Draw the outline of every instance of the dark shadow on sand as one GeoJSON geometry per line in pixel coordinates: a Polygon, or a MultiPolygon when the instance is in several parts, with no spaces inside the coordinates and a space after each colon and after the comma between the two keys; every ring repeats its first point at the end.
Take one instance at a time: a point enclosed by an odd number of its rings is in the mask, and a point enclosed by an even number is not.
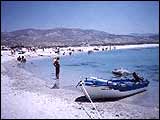
{"type": "MultiPolygon", "coordinates": [[[[111,102],[116,101],[129,97],[143,92],[147,90],[145,90],[138,92],[124,97],[112,98],[102,98],[96,99],[92,99],[93,102],[111,102]]],[[[88,98],[85,97],[87,96],[82,96],[77,98],[76,97],[75,102],[90,102],[88,98]]]]}

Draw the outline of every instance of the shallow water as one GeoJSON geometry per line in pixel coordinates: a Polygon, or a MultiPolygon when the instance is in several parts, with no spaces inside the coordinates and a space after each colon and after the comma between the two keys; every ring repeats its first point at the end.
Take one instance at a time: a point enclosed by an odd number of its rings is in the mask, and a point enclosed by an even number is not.
{"type": "MultiPolygon", "coordinates": [[[[60,74],[60,83],[61,87],[68,89],[69,88],[75,90],[74,88],[79,80],[84,78],[86,77],[93,76],[101,78],[109,79],[113,77],[112,73],[111,72],[113,69],[122,67],[132,72],[135,71],[137,72],[146,79],[147,79],[151,82],[150,83],[148,87],[148,91],[146,91],[137,95],[123,99],[122,101],[133,104],[135,104],[147,106],[152,106],[159,107],[159,51],[158,47],[154,48],[141,48],[131,49],[121,50],[105,51],[88,54],[86,53],[74,54],[70,56],[64,56],[60,58],[61,69],[60,74]]],[[[55,81],[55,72],[54,67],[52,64],[52,58],[43,58],[45,59],[40,59],[29,61],[28,60],[24,68],[29,71],[36,75],[38,77],[46,81],[55,81]]]]}

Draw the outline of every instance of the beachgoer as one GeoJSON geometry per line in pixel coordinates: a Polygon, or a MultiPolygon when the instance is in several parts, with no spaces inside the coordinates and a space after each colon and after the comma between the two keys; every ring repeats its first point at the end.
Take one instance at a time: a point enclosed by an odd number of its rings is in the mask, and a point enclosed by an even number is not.
{"type": "Polygon", "coordinates": [[[11,55],[14,55],[14,52],[12,48],[11,51],[11,55]]]}
{"type": "Polygon", "coordinates": [[[59,61],[59,57],[57,57],[54,61],[53,63],[55,67],[56,75],[56,79],[59,79],[60,67],[59,61]]]}
{"type": "Polygon", "coordinates": [[[53,87],[52,86],[52,90],[54,88],[59,88],[59,74],[60,70],[59,57],[58,57],[54,59],[53,64],[55,66],[56,76],[56,81],[53,87]]]}
{"type": "Polygon", "coordinates": [[[73,54],[71,53],[73,52],[69,52],[69,55],[73,54]]]}
{"type": "Polygon", "coordinates": [[[26,61],[25,57],[23,56],[22,55],[21,62],[25,63],[26,61]]]}
{"type": "Polygon", "coordinates": [[[133,71],[133,74],[132,74],[136,82],[139,82],[143,80],[143,78],[138,76],[135,71],[134,73],[133,71]]]}
{"type": "Polygon", "coordinates": [[[21,61],[21,57],[19,57],[21,56],[17,57],[17,61],[21,62],[19,61],[21,61]]]}

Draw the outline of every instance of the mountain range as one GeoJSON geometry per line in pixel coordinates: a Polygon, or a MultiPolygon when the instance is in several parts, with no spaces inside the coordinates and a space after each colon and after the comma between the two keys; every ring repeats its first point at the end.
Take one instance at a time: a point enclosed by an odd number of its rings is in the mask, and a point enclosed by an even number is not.
{"type": "Polygon", "coordinates": [[[81,46],[86,44],[93,45],[100,45],[119,44],[128,44],[155,43],[159,43],[159,34],[142,34],[132,33],[128,35],[120,35],[112,34],[102,31],[95,30],[89,29],[69,28],[63,28],[45,29],[37,29],[29,28],[31,29],[26,29],[18,30],[10,32],[1,32],[1,45],[5,45],[10,47],[17,46],[26,46],[24,47],[31,46],[51,47],[56,46],[81,46]]]}

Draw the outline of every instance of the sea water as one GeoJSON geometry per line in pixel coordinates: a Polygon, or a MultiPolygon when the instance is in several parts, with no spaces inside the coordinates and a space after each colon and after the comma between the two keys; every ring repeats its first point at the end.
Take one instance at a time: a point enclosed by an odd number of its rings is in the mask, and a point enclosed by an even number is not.
{"type": "MultiPolygon", "coordinates": [[[[64,56],[60,57],[60,86],[65,89],[71,88],[75,88],[79,80],[92,76],[100,78],[109,79],[113,78],[112,71],[113,69],[118,68],[123,68],[128,70],[129,71],[133,72],[133,71],[137,72],[140,76],[142,76],[150,81],[150,83],[148,87],[148,90],[144,92],[134,96],[126,98],[123,101],[133,104],[139,104],[139,105],[159,107],[159,50],[158,46],[153,48],[142,48],[126,49],[106,51],[94,52],[90,54],[86,53],[74,54],[74,53],[70,56],[64,56]]],[[[31,72],[35,75],[43,80],[48,81],[55,81],[55,69],[52,62],[53,58],[48,58],[32,60],[28,60],[25,66],[25,69],[31,72]]]]}

